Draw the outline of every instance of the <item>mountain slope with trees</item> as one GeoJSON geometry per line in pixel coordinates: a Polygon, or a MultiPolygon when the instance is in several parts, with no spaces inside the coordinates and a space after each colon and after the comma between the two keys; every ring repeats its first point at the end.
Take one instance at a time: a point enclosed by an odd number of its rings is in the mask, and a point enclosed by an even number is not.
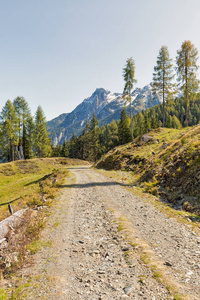
{"type": "MultiPolygon", "coordinates": [[[[80,135],[86,124],[86,121],[90,122],[94,112],[98,120],[100,126],[105,125],[109,123],[113,120],[117,121],[120,117],[121,110],[125,108],[129,114],[130,109],[125,107],[125,103],[123,99],[123,95],[119,93],[112,93],[102,88],[95,91],[91,96],[86,99],[81,103],[70,113],[66,115],[62,122],[60,122],[62,115],[52,120],[47,123],[48,131],[49,132],[54,146],[58,143],[58,144],[62,145],[64,140],[69,140],[73,135],[77,136],[80,135]]],[[[137,88],[131,93],[132,101],[132,113],[133,115],[140,111],[154,106],[160,103],[160,98],[153,95],[152,84],[150,84],[141,89],[137,88]]]]}
{"type": "Polygon", "coordinates": [[[170,202],[178,208],[182,207],[183,209],[200,214],[200,128],[200,124],[193,127],[188,127],[183,129],[159,128],[152,130],[145,134],[137,138],[134,144],[130,143],[116,147],[101,158],[96,164],[97,168],[104,168],[108,170],[122,170],[131,171],[132,180],[130,185],[138,185],[142,187],[148,192],[160,197],[164,200],[170,202]]]}
{"type": "MultiPolygon", "coordinates": [[[[64,144],[68,147],[70,157],[93,161],[100,158],[100,157],[113,148],[120,145],[125,144],[131,141],[130,119],[127,115],[125,110],[121,111],[119,122],[113,121],[107,125],[99,126],[95,113],[92,118],[96,118],[98,128],[96,131],[96,140],[97,144],[96,153],[96,159],[94,160],[92,153],[93,145],[91,134],[91,128],[92,124],[87,122],[81,134],[78,136],[73,135],[71,139],[61,145],[54,146],[54,151],[56,150],[55,156],[63,156],[62,151],[64,144]]],[[[148,132],[149,130],[158,128],[162,126],[163,118],[163,105],[159,104],[149,109],[141,111],[133,116],[133,131],[134,139],[148,132]]],[[[185,123],[185,103],[184,96],[176,99],[172,102],[166,102],[165,109],[165,119],[166,117],[165,127],[168,128],[181,129],[185,123]]],[[[190,102],[188,118],[189,126],[193,126],[198,124],[200,120],[200,97],[198,94],[196,100],[190,102]]]]}

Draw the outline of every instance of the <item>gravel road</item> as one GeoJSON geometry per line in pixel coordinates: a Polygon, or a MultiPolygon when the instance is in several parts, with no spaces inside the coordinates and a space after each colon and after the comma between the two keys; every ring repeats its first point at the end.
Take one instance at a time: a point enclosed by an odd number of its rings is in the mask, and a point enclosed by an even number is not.
{"type": "Polygon", "coordinates": [[[29,289],[27,299],[63,299],[86,299],[90,300],[125,299],[145,299],[149,300],[166,299],[174,299],[174,296],[170,295],[168,290],[158,279],[141,259],[138,251],[128,243],[122,231],[119,231],[113,211],[127,218],[133,228],[135,238],[146,242],[157,260],[165,266],[165,273],[171,277],[179,290],[188,295],[188,299],[200,299],[200,236],[188,227],[179,223],[175,220],[166,216],[153,207],[108,178],[85,166],[69,169],[75,175],[76,181],[69,182],[62,186],[62,196],[55,208],[48,225],[44,232],[45,239],[52,242],[52,246],[43,248],[36,256],[36,263],[32,274],[37,282],[34,289],[29,289]]]}

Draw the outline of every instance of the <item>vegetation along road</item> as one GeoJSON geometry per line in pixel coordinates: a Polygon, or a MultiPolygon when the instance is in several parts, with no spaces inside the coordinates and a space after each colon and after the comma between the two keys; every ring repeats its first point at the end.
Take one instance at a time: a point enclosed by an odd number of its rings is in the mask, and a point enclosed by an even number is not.
{"type": "Polygon", "coordinates": [[[151,204],[136,195],[125,187],[87,166],[80,166],[69,169],[72,174],[65,184],[61,185],[62,195],[54,210],[42,237],[50,243],[51,247],[43,247],[36,255],[34,268],[23,269],[24,277],[31,274],[33,279],[32,283],[27,289],[26,299],[139,299],[199,299],[200,291],[200,238],[198,228],[194,230],[190,225],[179,223],[175,218],[169,217],[160,211],[151,204]]]}

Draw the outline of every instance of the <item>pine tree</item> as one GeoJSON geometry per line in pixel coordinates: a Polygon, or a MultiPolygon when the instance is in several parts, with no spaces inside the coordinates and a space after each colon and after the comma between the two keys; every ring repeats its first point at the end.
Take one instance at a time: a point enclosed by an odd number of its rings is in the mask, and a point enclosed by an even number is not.
{"type": "Polygon", "coordinates": [[[126,110],[125,112],[124,108],[121,112],[118,128],[119,144],[121,145],[130,142],[132,140],[130,126],[129,120],[126,114],[126,110]]]}
{"type": "Polygon", "coordinates": [[[82,143],[82,155],[81,159],[83,159],[83,160],[87,159],[89,152],[88,146],[89,144],[89,134],[88,134],[90,126],[88,122],[88,120],[86,120],[85,128],[83,129],[81,137],[82,143]]]}
{"type": "Polygon", "coordinates": [[[58,143],[56,146],[52,148],[52,156],[55,157],[60,157],[61,156],[61,152],[62,148],[58,143]]]}
{"type": "Polygon", "coordinates": [[[69,154],[70,158],[77,158],[78,151],[77,150],[77,139],[74,134],[73,132],[71,139],[69,141],[69,154]]]}
{"type": "Polygon", "coordinates": [[[66,141],[64,140],[62,147],[61,154],[62,157],[69,157],[69,151],[68,146],[66,141]]]}
{"type": "Polygon", "coordinates": [[[157,125],[155,114],[152,114],[151,119],[151,128],[154,129],[158,127],[158,123],[157,125]]]}
{"type": "Polygon", "coordinates": [[[181,129],[182,127],[180,122],[176,116],[174,114],[172,117],[172,128],[181,129]]]}
{"type": "Polygon", "coordinates": [[[172,128],[172,117],[170,114],[167,118],[166,123],[166,127],[168,128],[172,128]]]}
{"type": "Polygon", "coordinates": [[[108,146],[107,151],[117,146],[119,142],[118,133],[118,128],[117,124],[113,119],[109,125],[108,123],[108,146]]]}
{"type": "Polygon", "coordinates": [[[123,75],[125,82],[125,84],[123,92],[123,96],[124,100],[129,102],[130,104],[130,114],[131,126],[131,130],[132,142],[134,142],[133,129],[132,111],[131,104],[131,92],[133,88],[133,84],[137,82],[134,77],[135,75],[135,64],[133,59],[132,58],[128,58],[126,62],[126,66],[123,69],[123,75]]]}
{"type": "Polygon", "coordinates": [[[51,155],[51,143],[49,137],[48,139],[48,134],[46,128],[46,122],[43,110],[42,109],[40,105],[37,109],[35,117],[35,145],[36,153],[39,158],[43,157],[47,157],[51,155]]]}
{"type": "Polygon", "coordinates": [[[98,121],[96,117],[95,113],[93,113],[93,116],[90,123],[89,134],[90,132],[90,147],[92,150],[92,159],[95,163],[99,155],[99,134],[98,121]]]}
{"type": "Polygon", "coordinates": [[[30,159],[34,157],[33,149],[34,145],[34,139],[35,127],[33,119],[31,115],[29,115],[26,120],[25,126],[23,128],[23,141],[22,139],[23,146],[24,158],[26,159],[30,159]]]}
{"type": "Polygon", "coordinates": [[[186,111],[185,121],[185,125],[187,128],[188,124],[188,114],[190,101],[193,96],[198,89],[198,83],[199,83],[196,76],[196,72],[198,68],[197,62],[198,56],[198,52],[196,47],[190,42],[192,41],[184,41],[182,44],[181,49],[177,51],[176,63],[177,63],[176,71],[177,71],[179,85],[181,88],[184,94],[186,111]]]}
{"type": "Polygon", "coordinates": [[[24,156],[24,158],[30,158],[32,155],[32,146],[33,146],[31,137],[29,137],[29,133],[28,131],[30,123],[29,123],[32,117],[28,105],[27,101],[23,98],[25,97],[17,97],[13,102],[14,108],[17,116],[18,130],[18,143],[21,144],[22,144],[24,156]]]}
{"type": "Polygon", "coordinates": [[[174,77],[172,70],[173,66],[172,63],[172,59],[170,59],[168,49],[166,46],[162,46],[159,52],[159,54],[157,58],[157,66],[154,67],[153,80],[153,88],[155,93],[161,94],[163,103],[163,128],[165,125],[165,107],[166,99],[168,99],[172,92],[172,88],[173,86],[172,81],[174,77]]]}
{"type": "Polygon", "coordinates": [[[146,112],[145,111],[144,120],[144,130],[146,134],[148,131],[148,129],[152,128],[151,127],[150,122],[148,117],[148,113],[146,112]]]}
{"type": "Polygon", "coordinates": [[[28,106],[28,104],[24,98],[25,97],[17,97],[13,102],[14,108],[17,116],[19,136],[19,142],[23,141],[21,136],[23,133],[23,129],[25,125],[25,123],[27,119],[30,115],[30,110],[28,106]]]}
{"type": "Polygon", "coordinates": [[[18,131],[17,122],[17,118],[16,113],[14,109],[14,107],[11,101],[9,99],[5,104],[0,115],[0,141],[1,155],[1,159],[4,161],[13,161],[14,159],[14,145],[16,144],[17,138],[17,129],[18,131]]]}
{"type": "Polygon", "coordinates": [[[141,135],[144,133],[144,116],[142,112],[139,112],[136,116],[137,132],[136,136],[141,135]]]}

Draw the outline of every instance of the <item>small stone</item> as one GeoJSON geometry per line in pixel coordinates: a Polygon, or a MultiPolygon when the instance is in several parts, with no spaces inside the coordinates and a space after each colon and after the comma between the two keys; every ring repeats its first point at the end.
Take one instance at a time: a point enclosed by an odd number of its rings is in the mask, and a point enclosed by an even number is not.
{"type": "Polygon", "coordinates": [[[124,251],[129,251],[129,247],[124,247],[123,246],[122,251],[126,252],[124,251]]]}
{"type": "Polygon", "coordinates": [[[191,271],[187,272],[186,276],[191,276],[193,273],[193,271],[189,270],[191,271]]]}
{"type": "Polygon", "coordinates": [[[101,270],[100,270],[96,273],[99,274],[105,274],[105,271],[101,270]]]}
{"type": "Polygon", "coordinates": [[[123,288],[124,291],[126,295],[130,296],[133,291],[133,286],[127,286],[123,288]]]}
{"type": "Polygon", "coordinates": [[[172,264],[171,263],[166,261],[164,264],[165,265],[171,267],[172,267],[172,264]]]}
{"type": "Polygon", "coordinates": [[[200,264],[196,265],[197,267],[198,268],[200,269],[200,264]]]}
{"type": "Polygon", "coordinates": [[[98,250],[94,250],[93,253],[95,254],[99,254],[101,252],[98,250]]]}

